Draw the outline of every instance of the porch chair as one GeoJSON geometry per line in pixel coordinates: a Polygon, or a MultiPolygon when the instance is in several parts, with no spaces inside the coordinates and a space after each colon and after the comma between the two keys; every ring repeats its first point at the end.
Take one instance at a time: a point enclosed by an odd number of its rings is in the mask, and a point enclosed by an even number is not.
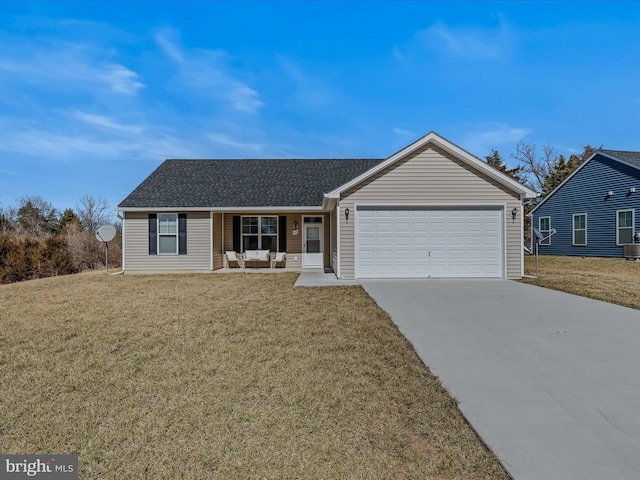
{"type": "Polygon", "coordinates": [[[283,269],[286,265],[286,252],[277,252],[271,261],[271,268],[275,268],[278,265],[283,267],[283,269]]]}
{"type": "Polygon", "coordinates": [[[235,266],[240,268],[244,268],[244,262],[242,258],[241,259],[241,254],[236,254],[236,252],[234,251],[227,251],[226,254],[228,267],[231,268],[232,264],[235,264],[235,266]]]}

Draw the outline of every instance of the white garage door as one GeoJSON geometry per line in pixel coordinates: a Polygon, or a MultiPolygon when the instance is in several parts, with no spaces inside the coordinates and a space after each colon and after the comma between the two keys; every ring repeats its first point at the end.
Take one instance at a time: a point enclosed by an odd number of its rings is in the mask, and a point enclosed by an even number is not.
{"type": "Polygon", "coordinates": [[[502,277],[502,210],[460,209],[408,209],[400,210],[357,207],[356,275],[360,278],[396,277],[502,277]]]}

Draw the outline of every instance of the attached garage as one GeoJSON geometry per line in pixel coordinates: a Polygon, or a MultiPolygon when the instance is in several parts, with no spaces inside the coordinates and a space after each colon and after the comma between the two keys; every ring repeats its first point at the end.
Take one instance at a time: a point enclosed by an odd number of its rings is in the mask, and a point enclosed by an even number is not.
{"type": "Polygon", "coordinates": [[[504,276],[503,261],[503,210],[499,208],[417,208],[361,206],[357,208],[356,245],[356,277],[361,278],[391,278],[460,277],[499,278],[504,276]]]}

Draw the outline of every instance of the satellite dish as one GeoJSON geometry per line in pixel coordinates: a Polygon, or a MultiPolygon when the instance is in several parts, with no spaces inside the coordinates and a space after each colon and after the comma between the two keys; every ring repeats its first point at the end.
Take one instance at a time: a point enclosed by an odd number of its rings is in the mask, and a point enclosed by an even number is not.
{"type": "Polygon", "coordinates": [[[533,231],[538,240],[540,240],[544,239],[544,236],[538,228],[534,227],[533,226],[533,231]]]}
{"type": "Polygon", "coordinates": [[[96,239],[104,243],[108,242],[114,239],[116,232],[116,228],[112,225],[106,224],[99,227],[96,232],[96,239]]]}

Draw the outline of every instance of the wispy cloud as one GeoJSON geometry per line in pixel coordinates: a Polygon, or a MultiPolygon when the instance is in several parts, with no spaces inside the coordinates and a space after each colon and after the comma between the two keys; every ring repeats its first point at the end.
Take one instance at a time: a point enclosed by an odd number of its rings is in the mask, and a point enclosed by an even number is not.
{"type": "Polygon", "coordinates": [[[142,127],[138,125],[134,125],[122,124],[111,118],[104,115],[90,113],[79,111],[74,111],[70,113],[71,117],[92,126],[97,126],[109,130],[119,132],[138,134],[142,132],[142,127]]]}
{"type": "Polygon", "coordinates": [[[396,134],[403,137],[416,137],[416,136],[415,132],[399,128],[392,128],[392,131],[396,134]]]}
{"type": "Polygon", "coordinates": [[[228,148],[237,155],[251,154],[252,155],[260,154],[265,150],[265,146],[261,144],[242,141],[234,138],[229,135],[220,133],[211,133],[206,136],[216,144],[221,145],[228,148]]]}
{"type": "Polygon", "coordinates": [[[66,42],[52,42],[40,41],[44,44],[5,50],[4,54],[0,54],[0,71],[4,71],[4,81],[45,87],[50,90],[92,92],[96,97],[105,94],[134,95],[145,86],[140,80],[138,74],[120,63],[104,59],[107,54],[91,46],[66,42]]]}
{"type": "Polygon", "coordinates": [[[504,18],[500,17],[498,25],[494,28],[471,26],[455,26],[447,24],[440,19],[428,28],[418,31],[407,45],[395,46],[392,50],[392,54],[397,60],[402,62],[408,57],[426,48],[438,55],[453,58],[472,60],[497,60],[505,58],[510,54],[514,41],[512,30],[504,18]]]}
{"type": "Polygon", "coordinates": [[[280,54],[277,58],[279,64],[285,75],[292,83],[292,90],[289,97],[292,102],[297,106],[301,106],[315,108],[326,106],[334,103],[338,93],[316,76],[308,74],[298,65],[292,60],[280,54]]]}
{"type": "Polygon", "coordinates": [[[189,87],[191,95],[196,91],[200,96],[229,105],[234,111],[250,114],[256,113],[264,104],[258,92],[246,83],[238,79],[229,66],[229,55],[221,50],[204,50],[200,49],[188,50],[182,49],[175,39],[177,33],[173,30],[164,30],[156,34],[155,39],[157,44],[161,50],[174,64],[178,88],[189,87]]]}
{"type": "Polygon", "coordinates": [[[136,73],[121,65],[115,64],[105,65],[103,71],[97,74],[97,78],[101,80],[115,92],[127,95],[132,95],[145,86],[138,80],[138,76],[136,73]]]}
{"type": "MultiPolygon", "coordinates": [[[[0,151],[61,161],[64,163],[91,162],[126,158],[131,159],[147,159],[156,160],[166,158],[193,158],[205,155],[208,149],[202,142],[192,138],[187,138],[160,130],[149,131],[144,135],[138,135],[133,131],[128,131],[128,135],[120,136],[106,135],[90,130],[76,130],[72,134],[65,130],[45,127],[23,127],[0,133],[0,151]]],[[[92,124],[110,124],[97,116],[92,124]]]]}
{"type": "Polygon", "coordinates": [[[468,135],[461,143],[468,150],[478,155],[489,154],[491,149],[502,150],[506,149],[513,150],[517,142],[524,139],[533,133],[533,130],[527,127],[514,127],[505,123],[495,122],[488,122],[479,125],[472,129],[472,133],[468,135]]]}
{"type": "Polygon", "coordinates": [[[174,29],[164,29],[163,31],[156,34],[154,38],[157,44],[165,55],[175,62],[178,63],[182,63],[186,60],[182,51],[178,46],[176,37],[177,33],[174,29]]]}

